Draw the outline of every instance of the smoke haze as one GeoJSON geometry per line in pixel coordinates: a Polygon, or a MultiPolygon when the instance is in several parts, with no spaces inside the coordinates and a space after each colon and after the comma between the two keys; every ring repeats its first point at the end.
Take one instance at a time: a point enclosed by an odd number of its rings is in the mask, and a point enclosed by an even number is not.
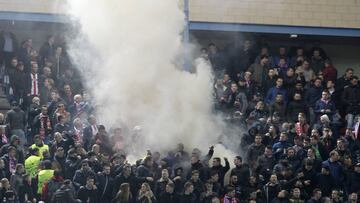
{"type": "Polygon", "coordinates": [[[174,0],[121,0],[72,0],[68,2],[71,8],[71,14],[80,23],[81,33],[72,41],[70,53],[75,63],[82,72],[96,104],[100,109],[97,116],[100,123],[104,124],[108,127],[122,127],[126,126],[131,129],[138,125],[142,127],[143,141],[138,143],[137,154],[143,154],[147,148],[158,150],[173,149],[178,142],[183,142],[187,148],[198,147],[205,150],[211,145],[216,144],[225,126],[221,118],[213,114],[212,75],[208,64],[200,60],[196,62],[196,75],[181,70],[183,62],[183,47],[181,34],[184,26],[184,14],[179,2],[174,0]]]}

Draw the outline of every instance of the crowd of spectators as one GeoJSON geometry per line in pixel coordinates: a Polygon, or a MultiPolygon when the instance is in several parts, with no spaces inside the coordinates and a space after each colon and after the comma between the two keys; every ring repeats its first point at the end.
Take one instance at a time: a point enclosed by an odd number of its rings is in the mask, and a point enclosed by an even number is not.
{"type": "MultiPolygon", "coordinates": [[[[124,135],[122,127],[107,130],[106,125],[99,125],[94,115],[95,109],[91,102],[91,95],[83,89],[81,77],[67,56],[66,44],[50,35],[38,51],[34,49],[31,39],[27,39],[18,46],[15,34],[2,31],[0,39],[0,58],[3,65],[1,75],[4,90],[11,104],[11,109],[5,114],[0,114],[0,201],[18,203],[39,202],[70,203],[74,202],[93,203],[236,203],[244,202],[256,203],[298,203],[339,202],[358,203],[360,187],[360,91],[354,69],[348,68],[343,76],[338,77],[336,69],[320,47],[307,51],[299,47],[294,55],[288,53],[285,46],[272,55],[269,47],[264,46],[259,50],[252,48],[252,41],[246,40],[240,48],[231,48],[221,51],[213,44],[201,50],[201,56],[211,63],[216,80],[214,84],[214,109],[223,115],[232,124],[242,128],[240,150],[246,152],[243,156],[229,157],[233,159],[234,167],[230,167],[228,158],[212,157],[216,148],[210,146],[207,154],[195,148],[187,152],[187,147],[180,143],[167,153],[158,153],[154,148],[145,152],[134,165],[126,161],[133,137],[124,135]]],[[[131,132],[135,135],[142,132],[139,126],[131,132]]]]}

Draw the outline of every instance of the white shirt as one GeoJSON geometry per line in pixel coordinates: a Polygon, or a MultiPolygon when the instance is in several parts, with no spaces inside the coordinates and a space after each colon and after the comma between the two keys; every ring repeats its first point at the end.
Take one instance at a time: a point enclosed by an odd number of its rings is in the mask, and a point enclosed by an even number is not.
{"type": "Polygon", "coordinates": [[[4,35],[4,44],[3,51],[6,52],[11,52],[15,51],[13,49],[13,40],[10,35],[11,34],[7,33],[5,34],[4,35]]]}
{"type": "Polygon", "coordinates": [[[93,136],[95,136],[98,132],[97,126],[95,125],[91,125],[92,131],[93,136]]]}
{"type": "Polygon", "coordinates": [[[31,95],[39,95],[39,91],[38,80],[38,74],[32,74],[31,72],[31,95]]]}

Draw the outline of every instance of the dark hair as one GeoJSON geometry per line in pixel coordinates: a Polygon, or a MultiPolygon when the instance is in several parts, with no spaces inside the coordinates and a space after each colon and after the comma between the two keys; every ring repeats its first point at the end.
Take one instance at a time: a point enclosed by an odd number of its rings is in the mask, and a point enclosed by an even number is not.
{"type": "Polygon", "coordinates": [[[96,153],[92,151],[89,151],[87,154],[88,159],[89,158],[93,156],[96,156],[96,153]]]}
{"type": "Polygon", "coordinates": [[[184,185],[185,190],[186,189],[193,185],[194,184],[190,182],[186,182],[184,185]]]}
{"type": "Polygon", "coordinates": [[[215,157],[212,159],[220,162],[221,160],[219,157],[215,157]]]}
{"type": "Polygon", "coordinates": [[[260,60],[261,58],[261,60],[265,58],[268,59],[270,57],[267,55],[261,55],[260,60]]]}
{"type": "Polygon", "coordinates": [[[235,158],[240,160],[242,163],[242,157],[240,156],[236,156],[235,158]]]}
{"type": "Polygon", "coordinates": [[[321,192],[321,189],[317,188],[316,187],[313,191],[313,195],[314,195],[318,192],[321,192]]]}
{"type": "Polygon", "coordinates": [[[62,176],[62,172],[59,170],[55,170],[53,176],[58,177],[62,176]]]}
{"type": "Polygon", "coordinates": [[[353,76],[349,79],[351,80],[355,79],[358,80],[359,78],[357,76],[353,76]]]}
{"type": "Polygon", "coordinates": [[[13,146],[9,146],[7,151],[10,152],[12,150],[16,151],[16,148],[13,146]]]}
{"type": "Polygon", "coordinates": [[[39,152],[39,148],[35,147],[36,148],[31,148],[30,146],[29,150],[32,155],[34,155],[39,152]]]}
{"type": "Polygon", "coordinates": [[[105,126],[103,125],[99,125],[99,130],[105,130],[105,126]]]}
{"type": "Polygon", "coordinates": [[[197,170],[193,170],[191,173],[192,175],[196,174],[200,174],[201,173],[197,170]]]}
{"type": "Polygon", "coordinates": [[[210,177],[214,176],[215,175],[219,175],[218,171],[214,170],[211,170],[210,173],[210,177]]]}
{"type": "Polygon", "coordinates": [[[95,182],[95,177],[91,175],[87,177],[86,180],[87,181],[91,179],[93,179],[95,182]]]}
{"type": "Polygon", "coordinates": [[[111,167],[112,166],[108,163],[104,163],[103,166],[103,168],[107,167],[111,167]]]}
{"type": "Polygon", "coordinates": [[[168,186],[172,188],[175,188],[175,184],[172,182],[168,182],[167,185],[168,186]]]}
{"type": "Polygon", "coordinates": [[[52,165],[50,161],[49,160],[45,160],[43,163],[44,168],[47,169],[51,169],[52,167],[52,165]]]}
{"type": "Polygon", "coordinates": [[[61,119],[65,118],[64,117],[63,115],[59,115],[57,118],[57,119],[60,123],[61,119]]]}
{"type": "Polygon", "coordinates": [[[76,150],[73,148],[72,148],[68,150],[68,154],[76,154],[76,150]]]}
{"type": "Polygon", "coordinates": [[[227,186],[226,189],[227,194],[228,193],[234,191],[235,189],[235,188],[231,186],[227,186]]]}
{"type": "Polygon", "coordinates": [[[71,180],[67,179],[65,180],[64,180],[63,184],[66,185],[70,185],[71,184],[71,180]]]}
{"type": "Polygon", "coordinates": [[[299,141],[303,141],[303,137],[301,136],[296,136],[295,135],[294,140],[299,141]]]}
{"type": "Polygon", "coordinates": [[[321,91],[329,94],[329,91],[327,89],[323,89],[325,90],[321,91]]]}
{"type": "Polygon", "coordinates": [[[310,60],[306,58],[305,57],[301,65],[303,65],[305,62],[310,63],[310,60]]]}

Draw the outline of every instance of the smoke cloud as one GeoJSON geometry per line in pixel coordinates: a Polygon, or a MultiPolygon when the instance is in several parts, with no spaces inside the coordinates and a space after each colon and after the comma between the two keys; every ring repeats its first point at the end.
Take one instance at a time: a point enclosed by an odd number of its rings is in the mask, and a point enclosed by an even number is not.
{"type": "MultiPolygon", "coordinates": [[[[216,144],[225,127],[221,117],[213,113],[213,80],[211,70],[208,64],[200,59],[195,62],[197,72],[193,74],[181,70],[183,62],[183,50],[182,35],[184,24],[184,18],[183,9],[177,0],[121,0],[69,0],[70,13],[79,24],[80,32],[73,40],[71,44],[70,54],[77,67],[82,71],[87,86],[94,98],[94,102],[99,109],[97,115],[99,122],[109,127],[127,127],[131,129],[137,126],[141,126],[141,141],[136,143],[135,153],[143,154],[147,148],[161,151],[174,148],[178,142],[182,142],[188,148],[197,147],[205,151],[210,145],[216,144]]],[[[240,142],[238,138],[228,142],[240,142]]]]}

